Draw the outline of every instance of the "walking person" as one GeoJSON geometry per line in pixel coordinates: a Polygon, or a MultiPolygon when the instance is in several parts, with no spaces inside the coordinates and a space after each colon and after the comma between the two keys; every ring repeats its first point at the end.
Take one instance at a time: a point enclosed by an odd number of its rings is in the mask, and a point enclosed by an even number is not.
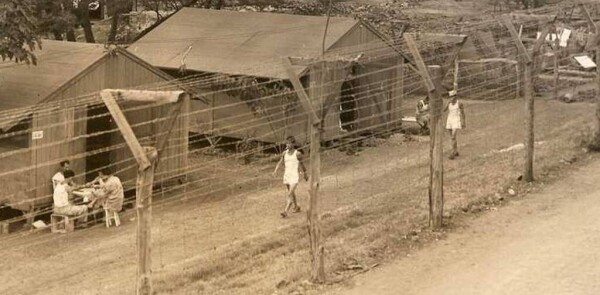
{"type": "Polygon", "coordinates": [[[466,128],[464,106],[461,102],[458,101],[456,91],[450,91],[449,95],[451,99],[444,109],[444,112],[448,112],[446,126],[446,128],[449,132],[451,136],[452,150],[449,159],[453,159],[459,155],[458,150],[457,136],[458,130],[466,128]]]}
{"type": "Polygon", "coordinates": [[[306,169],[303,163],[303,153],[296,147],[294,136],[287,137],[286,148],[275,168],[273,175],[275,176],[279,168],[283,163],[284,169],[283,183],[286,187],[287,192],[286,197],[286,204],[284,210],[281,214],[283,218],[287,217],[289,210],[293,208],[294,213],[300,212],[300,208],[297,203],[295,192],[299,181],[299,169],[301,169],[305,180],[308,181],[308,176],[306,172],[306,169]]]}

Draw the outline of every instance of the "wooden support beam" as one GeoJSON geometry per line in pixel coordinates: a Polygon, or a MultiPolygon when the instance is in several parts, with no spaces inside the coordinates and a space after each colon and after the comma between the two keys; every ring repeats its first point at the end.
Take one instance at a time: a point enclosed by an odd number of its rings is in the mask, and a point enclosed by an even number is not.
{"type": "Polygon", "coordinates": [[[489,58],[487,59],[477,59],[479,60],[463,59],[457,60],[458,63],[473,64],[492,63],[496,62],[501,63],[514,64],[518,64],[518,61],[510,59],[504,58],[489,58]]]}
{"type": "MultiPolygon", "coordinates": [[[[430,113],[430,170],[429,197],[429,223],[432,228],[437,229],[442,228],[443,214],[443,205],[444,201],[443,192],[443,141],[444,135],[443,116],[442,112],[443,108],[443,101],[437,90],[430,92],[430,104],[431,108],[430,113]]],[[[428,70],[435,78],[434,80],[436,88],[441,87],[442,71],[440,66],[430,66],[428,70]]]]}
{"type": "Polygon", "coordinates": [[[172,105],[167,116],[169,120],[163,125],[165,126],[164,130],[158,136],[157,142],[156,146],[159,160],[167,144],[169,138],[173,129],[176,124],[178,118],[185,106],[185,104],[189,104],[189,96],[183,97],[176,103],[172,105]]]}
{"type": "Polygon", "coordinates": [[[523,70],[524,76],[523,83],[526,113],[525,124],[525,162],[523,179],[528,182],[532,182],[534,179],[533,167],[534,153],[534,104],[533,91],[534,93],[533,84],[533,63],[526,63],[523,70]]]}
{"type": "Polygon", "coordinates": [[[418,70],[418,74],[420,75],[426,88],[430,92],[435,91],[436,89],[430,77],[426,66],[420,54],[415,41],[413,34],[405,34],[404,39],[411,54],[415,60],[415,63],[418,70]]]}
{"type": "Polygon", "coordinates": [[[459,66],[460,61],[459,60],[455,60],[454,68],[453,85],[453,90],[457,92],[458,92],[459,80],[459,72],[460,64],[459,66]]]}
{"type": "Polygon", "coordinates": [[[395,89],[395,95],[394,100],[392,104],[392,109],[393,113],[392,120],[401,124],[402,114],[402,109],[405,97],[404,92],[404,71],[405,73],[404,60],[399,58],[399,63],[396,72],[396,79],[397,81],[395,89]]]}
{"type": "Polygon", "coordinates": [[[463,39],[456,45],[452,53],[445,62],[442,67],[442,81],[449,71],[455,64],[455,60],[457,60],[462,49],[468,38],[466,34],[463,39]]]}
{"type": "Polygon", "coordinates": [[[597,84],[596,93],[596,139],[595,143],[597,148],[600,148],[600,46],[596,47],[596,54],[595,61],[597,66],[596,67],[596,74],[597,72],[596,79],[597,84]]]}
{"type": "MultiPolygon", "coordinates": [[[[429,195],[429,223],[432,228],[437,229],[442,228],[443,208],[443,148],[442,144],[443,140],[442,109],[443,102],[439,89],[440,85],[434,85],[427,67],[426,67],[414,40],[411,34],[405,34],[405,40],[410,51],[420,72],[420,75],[428,91],[431,106],[430,115],[430,180],[428,193],[429,195]]],[[[438,66],[432,70],[435,74],[440,76],[441,83],[441,67],[438,66]]]]}
{"type": "Polygon", "coordinates": [[[496,58],[501,56],[501,54],[498,49],[495,42],[492,32],[488,31],[478,31],[474,33],[477,37],[477,38],[485,47],[486,52],[485,53],[486,56],[491,56],[492,58],[496,58]]]}
{"type": "Polygon", "coordinates": [[[517,21],[522,22],[538,21],[541,22],[549,22],[553,21],[557,19],[558,15],[535,15],[531,14],[515,13],[510,13],[510,16],[517,21]]]}
{"type": "MultiPolygon", "coordinates": [[[[534,69],[534,73],[538,73],[540,70],[542,57],[540,57],[540,53],[541,47],[546,41],[547,36],[554,27],[550,24],[546,24],[548,25],[545,25],[539,37],[534,44],[532,51],[532,56],[534,60],[535,65],[533,71],[534,69]]],[[[558,37],[555,39],[559,39],[558,37]]]]}
{"type": "MultiPolygon", "coordinates": [[[[319,124],[311,124],[310,131],[310,162],[309,171],[310,175],[309,184],[309,207],[307,211],[307,226],[309,235],[311,259],[311,280],[316,283],[325,283],[324,256],[324,247],[321,234],[319,207],[320,169],[320,148],[323,129],[323,120],[319,120],[319,124]]],[[[321,102],[322,99],[327,70],[327,62],[320,62],[310,66],[310,96],[314,102],[321,102]]]]}
{"type": "Polygon", "coordinates": [[[560,38],[558,38],[558,30],[559,29],[555,28],[555,33],[557,37],[555,39],[555,43],[553,48],[554,54],[554,62],[553,69],[554,73],[553,81],[554,85],[553,90],[553,95],[555,100],[558,100],[558,96],[559,72],[559,67],[560,45],[560,38]]]}
{"type": "Polygon", "coordinates": [[[317,114],[311,103],[310,99],[306,93],[299,78],[293,69],[292,64],[289,58],[283,58],[283,66],[284,66],[296,93],[297,93],[300,102],[303,108],[309,117],[311,124],[320,124],[321,120],[317,114]]]}
{"type": "Polygon", "coordinates": [[[109,92],[115,97],[127,101],[147,102],[162,103],[174,103],[180,100],[184,94],[190,96],[183,91],[160,91],[138,90],[111,89],[110,89],[103,90],[109,92]]]}
{"type": "Polygon", "coordinates": [[[138,260],[136,292],[137,295],[149,295],[153,294],[153,290],[151,274],[152,259],[151,254],[151,235],[152,213],[152,188],[154,180],[155,163],[158,155],[156,149],[152,147],[144,147],[144,152],[151,164],[147,169],[139,170],[138,173],[136,187],[136,201],[137,223],[137,260],[138,260]]]}
{"type": "Polygon", "coordinates": [[[584,14],[589,26],[589,28],[593,33],[597,34],[599,33],[598,28],[595,23],[586,7],[586,5],[582,3],[580,6],[584,14]]]}
{"type": "Polygon", "coordinates": [[[361,53],[353,57],[350,57],[346,55],[339,55],[329,54],[324,57],[313,58],[305,57],[307,58],[299,57],[291,57],[287,58],[291,65],[298,65],[307,67],[322,61],[327,62],[357,62],[364,57],[364,53],[361,53]]]}
{"type": "Polygon", "coordinates": [[[504,24],[507,28],[515,43],[517,47],[519,52],[524,58],[527,64],[532,62],[532,60],[527,50],[520,39],[520,37],[511,21],[510,17],[506,16],[505,15],[502,19],[502,20],[504,24]]]}
{"type": "MultiPolygon", "coordinates": [[[[504,17],[503,21],[513,38],[524,61],[523,66],[523,89],[525,101],[526,116],[525,121],[525,143],[524,168],[523,179],[528,182],[534,181],[533,172],[534,146],[534,116],[533,79],[534,63],[533,61],[539,52],[539,48],[545,40],[545,35],[540,37],[534,46],[534,49],[532,53],[533,59],[529,54],[520,39],[509,17],[504,17]]],[[[545,30],[547,35],[548,31],[546,26],[545,30]]]]}
{"type": "Polygon", "coordinates": [[[421,33],[419,34],[420,40],[433,41],[437,41],[445,43],[455,43],[459,44],[464,42],[468,36],[469,35],[457,34],[435,33],[421,33]]]}
{"type": "Polygon", "coordinates": [[[136,137],[131,127],[127,121],[125,116],[118,105],[111,92],[111,91],[104,90],[100,92],[100,94],[103,101],[109,111],[127,144],[137,162],[140,171],[146,170],[151,164],[146,155],[142,147],[136,137]]]}

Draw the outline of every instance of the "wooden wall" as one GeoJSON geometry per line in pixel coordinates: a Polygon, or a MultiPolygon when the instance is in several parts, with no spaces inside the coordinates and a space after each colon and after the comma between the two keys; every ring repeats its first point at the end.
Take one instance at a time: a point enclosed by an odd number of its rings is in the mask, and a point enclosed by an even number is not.
{"type": "MultiPolygon", "coordinates": [[[[294,135],[301,143],[305,141],[306,120],[299,103],[293,103],[286,107],[280,99],[276,98],[262,100],[263,106],[261,111],[253,111],[248,104],[236,97],[221,92],[204,95],[209,102],[193,101],[191,110],[192,114],[190,119],[191,131],[196,133],[209,135],[224,136],[243,139],[249,137],[259,141],[272,143],[284,141],[287,136],[294,135]]],[[[207,89],[200,89],[199,92],[209,93],[207,89]]]]}
{"type": "MultiPolygon", "coordinates": [[[[307,116],[298,102],[288,107],[288,112],[282,111],[286,108],[281,101],[270,100],[266,106],[267,112],[259,113],[252,111],[248,105],[238,98],[230,96],[224,93],[206,95],[208,103],[193,100],[190,119],[191,131],[196,133],[237,138],[251,137],[264,142],[282,142],[287,136],[292,135],[300,142],[308,142],[308,125],[307,116]]],[[[364,58],[372,62],[366,64],[361,74],[368,74],[368,77],[360,78],[361,92],[357,100],[358,121],[358,128],[368,131],[378,128],[392,128],[395,123],[400,124],[402,115],[400,111],[402,94],[398,87],[397,65],[403,61],[397,52],[390,47],[368,28],[361,24],[352,29],[329,49],[330,54],[349,53],[353,55],[364,54],[364,58]]],[[[327,115],[325,125],[324,141],[335,140],[345,135],[340,131],[339,112],[339,92],[336,102],[327,115]]],[[[212,92],[204,89],[198,89],[202,93],[212,92]]],[[[344,80],[341,76],[336,80],[344,80]]]]}
{"type": "MultiPolygon", "coordinates": [[[[89,68],[46,101],[61,101],[60,106],[52,115],[33,114],[33,131],[44,131],[44,138],[32,141],[31,165],[35,166],[35,172],[30,174],[30,185],[35,186],[37,197],[51,196],[51,177],[58,169],[60,160],[69,159],[80,183],[85,181],[85,171],[98,167],[86,167],[87,107],[81,105],[77,98],[107,88],[138,88],[145,89],[150,84],[164,81],[167,79],[123,54],[107,56],[89,68]]],[[[170,137],[164,153],[164,159],[158,167],[156,181],[181,174],[187,165],[188,113],[181,115],[170,137]]],[[[154,145],[156,132],[161,132],[161,125],[166,121],[160,119],[166,115],[168,106],[157,106],[153,108],[144,107],[140,110],[126,110],[126,116],[131,125],[140,125],[133,128],[137,136],[141,138],[142,144],[154,145]]],[[[110,157],[115,169],[121,171],[117,174],[124,182],[135,186],[136,171],[133,167],[135,160],[114,126],[110,142],[106,142],[106,148],[120,146],[112,150],[110,157]]],[[[88,105],[98,107],[99,100],[88,105]]]]}
{"type": "Polygon", "coordinates": [[[387,44],[367,26],[359,24],[331,48],[330,52],[344,52],[351,56],[363,54],[361,65],[358,70],[357,109],[358,116],[357,129],[367,131],[392,128],[401,123],[401,104],[402,95],[398,87],[401,83],[398,70],[403,61],[399,53],[387,44]]]}

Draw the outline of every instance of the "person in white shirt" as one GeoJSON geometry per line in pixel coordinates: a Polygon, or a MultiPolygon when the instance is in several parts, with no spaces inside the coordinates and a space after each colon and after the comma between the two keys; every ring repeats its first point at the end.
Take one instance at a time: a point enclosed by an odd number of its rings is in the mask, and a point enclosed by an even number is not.
{"type": "Polygon", "coordinates": [[[64,174],[63,174],[66,170],[70,170],[70,162],[69,160],[65,160],[60,162],[60,169],[57,173],[56,172],[52,178],[53,189],[55,189],[57,184],[64,181],[65,179],[64,174]]]}
{"type": "Polygon", "coordinates": [[[447,117],[446,128],[449,132],[451,137],[452,150],[449,159],[453,159],[459,155],[458,151],[457,134],[459,130],[466,128],[464,106],[461,102],[457,100],[457,95],[456,91],[452,91],[448,94],[450,95],[450,100],[443,111],[448,113],[447,117]]]}
{"type": "Polygon", "coordinates": [[[124,198],[124,192],[122,184],[120,180],[117,176],[113,175],[109,168],[104,168],[99,174],[95,181],[99,184],[99,189],[95,190],[93,194],[94,195],[94,199],[91,204],[91,206],[100,205],[106,210],[112,213],[119,213],[122,209],[124,198]]]}
{"type": "Polygon", "coordinates": [[[67,170],[63,172],[64,180],[59,182],[54,188],[53,199],[54,204],[53,211],[56,214],[64,215],[69,216],[82,216],[79,220],[83,224],[84,228],[87,224],[88,207],[84,205],[74,205],[70,202],[69,198],[71,194],[72,188],[72,179],[75,175],[72,170],[67,170]]]}
{"type": "Polygon", "coordinates": [[[284,167],[284,171],[283,182],[287,189],[286,200],[286,204],[284,210],[281,215],[284,219],[289,214],[287,213],[293,205],[294,209],[293,212],[300,212],[300,208],[297,203],[295,192],[299,181],[299,168],[301,169],[304,175],[304,179],[308,182],[308,176],[306,172],[306,169],[303,163],[303,154],[296,146],[294,136],[287,137],[286,149],[283,153],[280,160],[277,165],[273,174],[275,176],[279,168],[283,163],[284,167]]]}
{"type": "Polygon", "coordinates": [[[417,103],[416,114],[416,120],[419,125],[422,129],[423,130],[428,130],[429,128],[429,98],[427,95],[425,98],[421,100],[417,103]]]}

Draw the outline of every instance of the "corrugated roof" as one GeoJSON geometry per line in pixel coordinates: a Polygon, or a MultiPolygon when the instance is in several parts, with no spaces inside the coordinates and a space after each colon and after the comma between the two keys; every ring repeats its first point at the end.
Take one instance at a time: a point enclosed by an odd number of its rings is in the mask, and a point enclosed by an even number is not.
{"type": "Polygon", "coordinates": [[[100,44],[95,44],[46,40],[42,40],[43,49],[34,51],[37,58],[37,66],[24,64],[17,64],[12,61],[0,62],[0,111],[32,106],[42,101],[64,84],[104,56],[105,52],[104,46],[100,44]]]}
{"type": "MultiPolygon", "coordinates": [[[[316,57],[322,54],[322,39],[326,21],[326,17],[282,14],[184,8],[129,47],[130,51],[157,67],[175,69],[180,67],[181,61],[189,47],[193,46],[185,58],[186,69],[198,71],[263,77],[288,78],[281,64],[281,57],[316,57]]],[[[325,44],[327,49],[360,22],[351,18],[331,17],[325,44]]],[[[298,72],[302,71],[303,67],[297,67],[298,72]]]]}

